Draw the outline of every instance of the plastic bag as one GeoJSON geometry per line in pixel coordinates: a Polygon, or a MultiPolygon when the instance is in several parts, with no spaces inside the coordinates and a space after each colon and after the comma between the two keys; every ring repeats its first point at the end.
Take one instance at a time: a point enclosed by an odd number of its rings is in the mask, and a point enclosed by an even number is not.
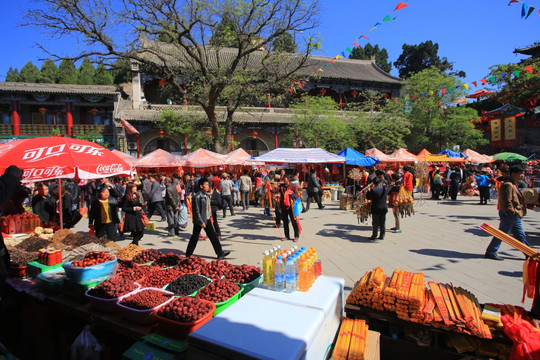
{"type": "Polygon", "coordinates": [[[100,360],[103,349],[102,345],[99,342],[92,334],[90,325],[86,325],[83,330],[76,339],[72,345],[70,351],[70,360],[100,360]]]}
{"type": "Polygon", "coordinates": [[[303,209],[302,199],[300,198],[299,198],[295,200],[293,206],[293,213],[294,217],[300,217],[298,216],[302,213],[303,209]]]}

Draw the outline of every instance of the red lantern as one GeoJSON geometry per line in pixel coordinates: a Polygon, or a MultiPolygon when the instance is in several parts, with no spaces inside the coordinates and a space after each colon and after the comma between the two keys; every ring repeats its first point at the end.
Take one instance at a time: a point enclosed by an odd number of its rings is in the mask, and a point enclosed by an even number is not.
{"type": "Polygon", "coordinates": [[[250,133],[253,138],[256,138],[258,134],[258,132],[254,130],[253,129],[250,133]]]}
{"type": "Polygon", "coordinates": [[[358,94],[359,93],[355,90],[354,90],[350,93],[354,96],[352,97],[356,97],[358,94]]]}
{"type": "Polygon", "coordinates": [[[38,110],[40,113],[44,115],[45,113],[46,115],[47,109],[44,107],[40,107],[38,110]]]}
{"type": "Polygon", "coordinates": [[[324,96],[327,91],[325,88],[322,88],[320,91],[320,93],[324,96]]]}
{"type": "Polygon", "coordinates": [[[89,111],[95,116],[98,112],[99,114],[99,110],[96,108],[93,108],[89,111]]]}
{"type": "Polygon", "coordinates": [[[159,86],[161,87],[165,87],[167,85],[167,81],[166,81],[162,79],[162,80],[159,81],[159,86]]]}
{"type": "Polygon", "coordinates": [[[211,130],[207,130],[205,133],[206,135],[211,136],[212,136],[212,131],[211,130]]]}
{"type": "Polygon", "coordinates": [[[158,134],[160,137],[161,138],[165,137],[163,136],[166,135],[166,131],[163,129],[159,129],[158,132],[158,134]]]}

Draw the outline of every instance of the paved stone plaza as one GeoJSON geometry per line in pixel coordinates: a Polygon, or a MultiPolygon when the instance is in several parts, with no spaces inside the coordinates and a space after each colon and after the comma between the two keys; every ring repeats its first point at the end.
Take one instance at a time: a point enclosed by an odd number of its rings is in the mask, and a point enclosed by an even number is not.
{"type": "MultiPolygon", "coordinates": [[[[484,252],[491,239],[489,235],[478,228],[484,221],[498,227],[498,219],[495,201],[488,205],[477,205],[478,197],[459,197],[456,202],[448,201],[419,200],[417,193],[416,215],[402,219],[402,234],[387,232],[385,240],[370,241],[371,224],[359,224],[353,212],[340,210],[338,201],[327,202],[325,210],[320,210],[315,206],[301,216],[303,231],[297,246],[315,246],[321,260],[324,274],[345,278],[347,294],[365,272],[380,265],[389,276],[396,267],[414,272],[424,272],[427,279],[461,286],[475,294],[481,302],[520,304],[522,293],[522,271],[524,255],[503,242],[499,254],[505,261],[484,259],[484,252]]],[[[222,230],[222,244],[225,250],[231,250],[231,255],[226,259],[234,264],[260,264],[263,250],[279,244],[282,248],[293,246],[293,241],[282,242],[280,233],[275,227],[271,217],[264,216],[262,207],[252,207],[243,213],[237,206],[235,216],[228,216],[224,220],[219,211],[219,223],[222,230]]],[[[167,238],[165,229],[166,223],[158,222],[158,230],[147,232],[141,242],[142,247],[184,253],[191,233],[191,225],[177,237],[167,238]]],[[[530,211],[524,219],[524,227],[532,247],[540,249],[540,212],[530,211]]],[[[194,254],[211,260],[215,257],[210,241],[200,241],[194,254]]],[[[87,220],[83,218],[75,230],[87,232],[87,220]]],[[[393,227],[393,216],[390,212],[387,217],[387,229],[393,227]]],[[[129,244],[130,240],[122,240],[118,243],[123,246],[129,244]]],[[[529,309],[531,300],[527,300],[524,307],[529,309]]],[[[160,219],[156,214],[151,220],[160,219]]]]}

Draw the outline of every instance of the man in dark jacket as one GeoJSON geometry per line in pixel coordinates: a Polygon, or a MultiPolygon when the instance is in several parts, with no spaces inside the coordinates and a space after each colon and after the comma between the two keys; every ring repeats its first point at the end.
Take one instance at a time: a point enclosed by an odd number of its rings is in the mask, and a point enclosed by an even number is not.
{"type": "Polygon", "coordinates": [[[180,227],[178,213],[182,204],[181,204],[179,195],[175,185],[172,182],[170,178],[166,177],[164,180],[164,185],[166,186],[165,201],[166,210],[167,224],[168,236],[173,236],[179,234],[180,227]]]}
{"type": "Polygon", "coordinates": [[[371,200],[372,228],[372,236],[368,239],[373,240],[377,239],[377,233],[380,228],[380,233],[378,239],[380,240],[384,239],[385,233],[385,228],[386,214],[388,211],[388,206],[387,197],[389,190],[386,186],[382,186],[380,178],[374,178],[373,183],[374,187],[366,193],[366,199],[371,200]]]}
{"type": "Polygon", "coordinates": [[[192,196],[193,232],[188,244],[185,255],[190,257],[193,253],[197,244],[201,230],[205,229],[206,234],[211,242],[218,259],[222,259],[229,255],[231,251],[223,251],[212,223],[211,201],[208,193],[210,189],[209,182],[207,178],[201,178],[198,183],[199,191],[192,196]]]}
{"type": "Polygon", "coordinates": [[[49,187],[45,184],[41,183],[37,185],[37,194],[33,198],[31,203],[33,210],[34,214],[37,214],[43,223],[49,223],[54,218],[55,212],[55,203],[49,194],[49,187]]]}
{"type": "Polygon", "coordinates": [[[306,211],[309,210],[312,199],[314,197],[318,205],[319,209],[323,209],[325,206],[322,205],[320,195],[321,185],[317,177],[316,173],[316,169],[311,169],[308,178],[308,184],[307,191],[308,195],[307,200],[306,211]]]}
{"type": "MultiPolygon", "coordinates": [[[[0,178],[0,208],[4,205],[17,190],[20,186],[23,174],[22,170],[14,165],[12,165],[6,169],[4,173],[0,178]]],[[[3,295],[5,284],[5,280],[10,263],[10,257],[5,245],[2,236],[0,232],[0,301],[3,295]]]]}

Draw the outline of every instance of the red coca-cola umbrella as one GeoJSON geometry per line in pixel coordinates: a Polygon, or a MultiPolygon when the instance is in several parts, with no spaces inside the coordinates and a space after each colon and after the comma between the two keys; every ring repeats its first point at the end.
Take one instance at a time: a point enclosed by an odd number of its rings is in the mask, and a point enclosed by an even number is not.
{"type": "MultiPolygon", "coordinates": [[[[23,182],[32,182],[56,179],[70,178],[87,179],[96,179],[106,177],[131,174],[131,167],[123,160],[104,147],[88,141],[58,136],[51,137],[24,139],[14,141],[0,145],[0,175],[11,165],[16,165],[23,170],[23,182]]],[[[62,228],[62,207],[60,202],[60,225],[62,228]]],[[[59,181],[59,200],[61,203],[61,181],[59,181]]]]}
{"type": "Polygon", "coordinates": [[[24,139],[13,141],[0,146],[0,173],[3,173],[6,168],[14,164],[23,170],[23,182],[32,182],[66,178],[93,179],[121,175],[131,175],[131,166],[109,150],[97,144],[83,140],[56,136],[51,137],[24,139]]]}

